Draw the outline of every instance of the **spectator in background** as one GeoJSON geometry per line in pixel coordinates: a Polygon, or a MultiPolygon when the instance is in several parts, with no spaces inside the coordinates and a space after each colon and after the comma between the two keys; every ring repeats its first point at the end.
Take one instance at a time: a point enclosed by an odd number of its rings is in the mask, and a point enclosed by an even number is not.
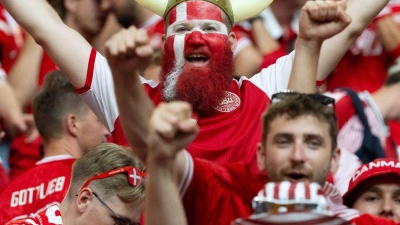
{"type": "Polygon", "coordinates": [[[356,209],[361,213],[367,213],[375,216],[384,217],[393,220],[398,223],[400,222],[400,161],[392,159],[377,159],[372,162],[360,166],[354,174],[350,181],[348,190],[343,197],[344,204],[352,208],[356,209]]]}
{"type": "MultiPolygon", "coordinates": [[[[356,94],[362,103],[367,120],[369,126],[372,134],[376,136],[377,140],[376,144],[380,146],[383,151],[384,156],[393,159],[398,159],[397,147],[389,131],[388,125],[391,120],[400,121],[400,105],[397,98],[400,94],[400,73],[391,75],[382,87],[373,93],[366,91],[360,92],[356,94]]],[[[340,169],[343,173],[339,176],[335,176],[335,182],[343,195],[347,191],[349,179],[356,170],[363,163],[354,154],[361,148],[364,137],[364,132],[365,128],[359,117],[354,103],[347,92],[340,89],[334,92],[328,92],[327,95],[336,98],[336,112],[338,119],[338,123],[340,131],[338,137],[338,145],[342,150],[342,155],[340,163],[340,169]]],[[[378,148],[369,145],[372,151],[378,151],[378,148]]]]}
{"type": "Polygon", "coordinates": [[[382,86],[387,78],[388,70],[393,62],[400,56],[400,22],[399,18],[400,14],[400,0],[391,0],[388,4],[374,20],[356,40],[349,50],[340,61],[334,71],[326,80],[326,90],[331,91],[341,87],[345,87],[353,89],[358,92],[365,91],[374,92],[382,86]]]}
{"type": "MultiPolygon", "coordinates": [[[[0,28],[0,74],[0,80],[4,79],[17,57],[19,53],[21,45],[23,44],[23,34],[22,30],[15,21],[5,9],[0,3],[0,22],[2,25],[0,28]]],[[[5,136],[3,140],[0,144],[0,155],[8,174],[9,170],[9,165],[8,160],[9,156],[10,140],[15,133],[12,124],[11,127],[3,122],[7,122],[12,123],[14,118],[4,118],[0,125],[7,131],[5,136]]],[[[3,85],[7,87],[2,87],[2,94],[0,94],[4,97],[5,94],[10,95],[10,89],[11,89],[9,84],[3,85]]],[[[12,94],[9,98],[1,98],[1,99],[8,104],[17,99],[13,96],[16,94],[12,94]]],[[[12,113],[10,116],[14,117],[19,114],[12,113]]],[[[3,110],[8,109],[3,107],[2,111],[3,110]]],[[[18,102],[14,102],[17,103],[15,106],[17,106],[18,102]]]]}
{"type": "Polygon", "coordinates": [[[257,16],[249,20],[238,23],[233,29],[244,36],[249,37],[258,48],[263,56],[263,61],[260,67],[265,68],[275,63],[277,59],[294,50],[296,38],[299,31],[299,19],[301,7],[305,4],[306,0],[295,0],[291,1],[275,1],[271,3],[271,5],[257,16]]]}
{"type": "Polygon", "coordinates": [[[56,70],[47,76],[41,91],[35,98],[33,104],[33,111],[37,127],[43,140],[43,149],[44,157],[36,163],[34,167],[15,178],[4,190],[0,195],[0,208],[5,209],[0,212],[0,224],[3,224],[12,219],[24,217],[30,213],[35,212],[51,204],[59,204],[64,198],[70,184],[72,164],[85,152],[90,148],[101,143],[105,142],[109,133],[106,129],[75,91],[73,87],[60,71],[56,70]]]}
{"type": "MultiPolygon", "coordinates": [[[[27,35],[26,40],[22,48],[20,55],[11,69],[9,73],[9,79],[10,83],[16,91],[16,95],[20,103],[21,107],[25,109],[27,113],[31,113],[31,103],[32,99],[36,94],[42,84],[47,73],[58,68],[52,60],[34,40],[30,35],[27,35]]],[[[60,16],[65,24],[73,29],[84,37],[88,41],[92,43],[100,34],[105,24],[108,13],[107,9],[101,9],[100,4],[97,0],[47,0],[50,4],[60,16]]],[[[40,150],[41,139],[39,138],[31,143],[26,143],[24,135],[17,135],[12,141],[9,163],[11,168],[10,173],[11,180],[32,167],[36,162],[41,159],[40,150]]]]}
{"type": "Polygon", "coordinates": [[[128,150],[113,144],[101,144],[91,149],[75,162],[72,169],[72,173],[71,184],[65,197],[59,206],[55,205],[48,206],[44,209],[25,218],[9,222],[7,225],[30,224],[52,224],[56,225],[69,224],[130,224],[134,225],[139,224],[140,215],[144,207],[144,203],[145,181],[146,175],[142,170],[141,166],[133,154],[128,150]]]}

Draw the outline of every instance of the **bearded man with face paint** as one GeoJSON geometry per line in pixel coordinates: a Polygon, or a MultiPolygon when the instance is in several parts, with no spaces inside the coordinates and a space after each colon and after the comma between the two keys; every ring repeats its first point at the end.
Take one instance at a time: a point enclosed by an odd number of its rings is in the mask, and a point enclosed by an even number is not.
{"type": "MultiPolygon", "coordinates": [[[[167,10],[154,10],[156,14],[163,15],[167,22],[165,41],[162,49],[164,54],[162,82],[158,84],[139,78],[140,70],[150,62],[152,50],[145,31],[132,28],[123,31],[109,41],[107,59],[90,46],[85,40],[63,24],[44,0],[0,0],[20,25],[31,34],[35,41],[41,45],[77,89],[77,91],[105,125],[112,133],[116,144],[128,145],[118,116],[125,114],[134,118],[122,126],[133,124],[134,129],[124,133],[132,139],[131,144],[142,160],[146,157],[147,122],[154,106],[163,101],[184,100],[191,102],[194,109],[192,116],[200,126],[200,134],[187,150],[195,157],[204,158],[218,162],[250,162],[257,172],[254,150],[261,136],[260,116],[268,104],[270,96],[277,91],[289,88],[302,92],[315,92],[315,77],[306,77],[310,73],[302,72],[303,65],[319,65],[318,74],[327,75],[350,45],[353,37],[361,27],[376,15],[387,1],[366,0],[362,3],[358,0],[350,0],[354,15],[349,26],[344,31],[350,20],[344,12],[343,4],[335,1],[319,1],[311,2],[300,22],[303,28],[296,46],[296,62],[294,52],[278,60],[276,64],[253,76],[251,80],[243,78],[238,82],[227,77],[232,72],[231,55],[236,45],[236,38],[230,31],[231,24],[259,13],[271,2],[263,0],[251,0],[255,2],[235,0],[238,14],[233,15],[227,7],[219,7],[224,1],[206,0],[174,1],[167,10]],[[343,29],[343,32],[333,38],[334,44],[324,45],[321,56],[322,60],[318,63],[322,41],[343,29]],[[310,17],[319,7],[323,8],[321,16],[310,17]],[[291,67],[297,65],[296,74],[291,76],[291,67]],[[126,111],[127,106],[133,106],[134,111],[126,111]],[[254,8],[247,13],[249,6],[254,8]],[[358,10],[362,4],[364,10],[358,10]],[[118,97],[119,110],[115,93],[118,97]]],[[[154,1],[146,0],[138,3],[150,5],[161,5],[154,1]]]]}

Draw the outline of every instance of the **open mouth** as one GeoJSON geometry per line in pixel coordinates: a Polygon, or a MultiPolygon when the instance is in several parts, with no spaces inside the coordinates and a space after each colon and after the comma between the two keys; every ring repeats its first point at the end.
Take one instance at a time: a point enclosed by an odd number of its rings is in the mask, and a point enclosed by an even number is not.
{"type": "Polygon", "coordinates": [[[291,173],[286,176],[289,178],[290,182],[303,182],[308,180],[308,178],[305,174],[299,173],[291,173]]]}
{"type": "Polygon", "coordinates": [[[185,57],[185,58],[188,62],[196,64],[202,64],[206,63],[209,59],[210,58],[202,54],[192,54],[185,57]]]}

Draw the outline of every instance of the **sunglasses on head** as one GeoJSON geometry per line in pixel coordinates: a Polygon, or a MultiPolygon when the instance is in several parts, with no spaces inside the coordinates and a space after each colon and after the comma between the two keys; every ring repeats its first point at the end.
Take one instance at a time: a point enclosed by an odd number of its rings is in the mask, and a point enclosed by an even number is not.
{"type": "Polygon", "coordinates": [[[332,105],[332,106],[335,111],[335,99],[332,98],[324,95],[316,94],[304,94],[290,91],[280,92],[273,94],[271,98],[271,102],[274,103],[279,102],[285,98],[291,96],[297,96],[301,95],[306,96],[318,103],[322,104],[327,106],[332,105]]]}
{"type": "Polygon", "coordinates": [[[89,185],[90,182],[97,179],[103,179],[117,174],[126,173],[128,178],[128,180],[131,186],[135,187],[139,185],[142,181],[142,180],[147,178],[147,173],[136,168],[132,166],[126,166],[128,167],[119,168],[115,169],[105,172],[95,175],[88,179],[81,188],[81,190],[89,185]]]}

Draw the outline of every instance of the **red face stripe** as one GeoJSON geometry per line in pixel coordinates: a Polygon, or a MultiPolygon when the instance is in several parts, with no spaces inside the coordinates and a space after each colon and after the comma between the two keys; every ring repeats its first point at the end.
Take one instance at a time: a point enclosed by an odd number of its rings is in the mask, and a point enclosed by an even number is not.
{"type": "Polygon", "coordinates": [[[199,0],[189,1],[181,3],[174,7],[170,12],[168,16],[169,26],[179,20],[213,20],[218,21],[223,23],[222,15],[223,11],[217,6],[213,4],[206,1],[199,0]]]}

